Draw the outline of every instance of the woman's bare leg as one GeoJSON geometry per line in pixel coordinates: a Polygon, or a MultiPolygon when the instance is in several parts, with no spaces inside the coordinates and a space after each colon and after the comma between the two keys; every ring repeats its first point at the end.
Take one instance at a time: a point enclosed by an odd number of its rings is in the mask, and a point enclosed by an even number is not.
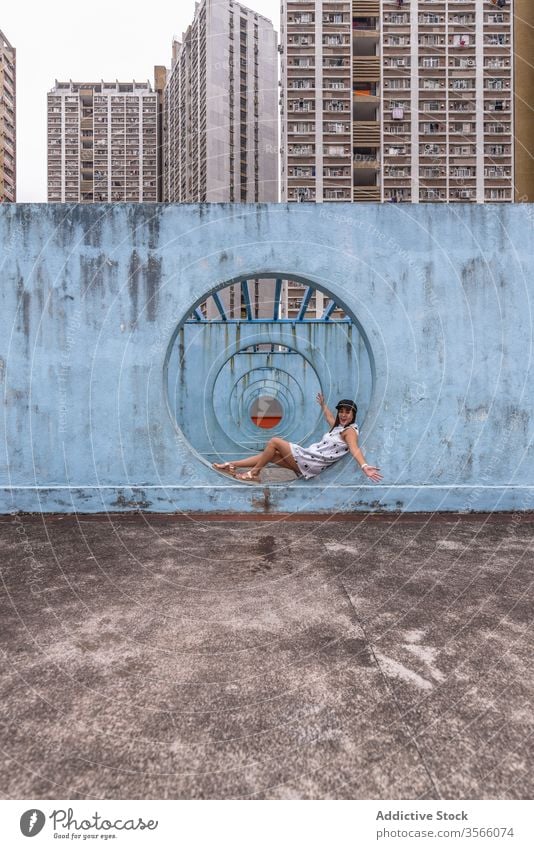
{"type": "Polygon", "coordinates": [[[298,467],[291,451],[289,442],[277,437],[273,437],[267,444],[262,453],[246,461],[238,461],[233,465],[244,467],[249,467],[251,476],[258,478],[262,468],[270,462],[273,462],[280,466],[291,469],[297,473],[298,467]]]}
{"type": "Polygon", "coordinates": [[[259,454],[248,458],[246,458],[241,460],[231,461],[231,465],[235,467],[242,468],[253,467],[259,461],[263,454],[259,454]]]}

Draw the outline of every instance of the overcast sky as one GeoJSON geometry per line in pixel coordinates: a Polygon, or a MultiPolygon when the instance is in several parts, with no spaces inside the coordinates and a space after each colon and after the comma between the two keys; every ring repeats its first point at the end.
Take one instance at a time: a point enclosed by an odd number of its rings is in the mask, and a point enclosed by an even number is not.
{"type": "MultiPolygon", "coordinates": [[[[141,3],[118,0],[92,0],[82,3],[77,0],[14,0],[2,5],[0,11],[0,29],[17,51],[17,202],[46,202],[46,95],[56,80],[92,81],[121,79],[153,82],[153,66],[159,64],[170,66],[172,38],[181,35],[193,19],[195,0],[151,0],[141,3]]],[[[275,28],[279,32],[279,0],[252,0],[244,4],[272,20],[275,28]]]]}

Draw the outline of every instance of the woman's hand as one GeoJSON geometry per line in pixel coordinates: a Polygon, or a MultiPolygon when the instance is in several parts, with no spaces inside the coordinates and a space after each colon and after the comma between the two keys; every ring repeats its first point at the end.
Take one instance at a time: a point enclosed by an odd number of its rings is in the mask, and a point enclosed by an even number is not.
{"type": "Polygon", "coordinates": [[[319,392],[316,397],[316,401],[321,407],[322,408],[325,404],[324,396],[323,396],[321,392],[319,392]]]}
{"type": "Polygon", "coordinates": [[[382,476],[380,473],[379,467],[375,467],[367,464],[361,469],[367,477],[378,483],[382,480],[382,476]]]}

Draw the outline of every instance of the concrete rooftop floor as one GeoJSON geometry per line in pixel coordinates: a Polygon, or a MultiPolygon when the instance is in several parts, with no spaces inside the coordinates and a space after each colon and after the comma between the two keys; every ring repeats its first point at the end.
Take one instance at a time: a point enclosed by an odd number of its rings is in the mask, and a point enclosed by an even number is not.
{"type": "Polygon", "coordinates": [[[3,516],[0,521],[0,545],[3,585],[1,626],[3,651],[0,706],[4,744],[0,763],[2,798],[209,798],[342,799],[533,798],[532,549],[533,515],[441,516],[247,517],[184,517],[146,515],[100,516],[3,516]]]}

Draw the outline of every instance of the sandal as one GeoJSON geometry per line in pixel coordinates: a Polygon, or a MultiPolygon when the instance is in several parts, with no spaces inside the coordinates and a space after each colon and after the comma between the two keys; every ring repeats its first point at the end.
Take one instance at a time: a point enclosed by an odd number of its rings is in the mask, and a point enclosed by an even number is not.
{"type": "Polygon", "coordinates": [[[225,462],[223,463],[212,463],[212,468],[224,474],[234,477],[235,475],[235,471],[236,467],[230,462],[225,462]]]}
{"type": "Polygon", "coordinates": [[[241,474],[235,474],[235,479],[248,484],[260,483],[260,474],[253,475],[251,470],[241,474]]]}

